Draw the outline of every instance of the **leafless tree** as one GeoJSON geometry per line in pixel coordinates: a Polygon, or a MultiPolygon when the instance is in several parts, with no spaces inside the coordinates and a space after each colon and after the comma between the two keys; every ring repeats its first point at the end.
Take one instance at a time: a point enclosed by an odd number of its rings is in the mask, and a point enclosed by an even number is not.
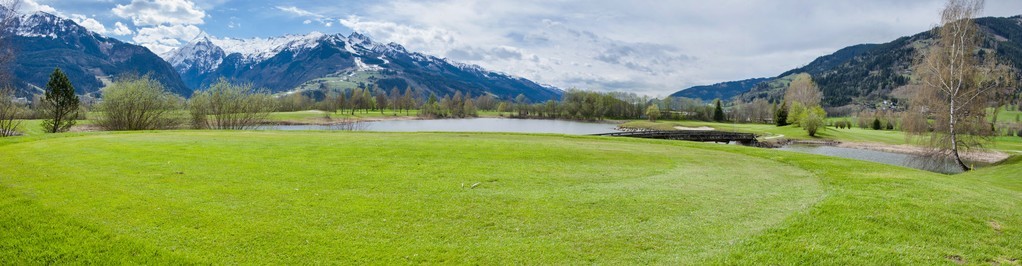
{"type": "Polygon", "coordinates": [[[234,85],[223,79],[204,91],[196,91],[189,103],[194,127],[202,129],[229,129],[234,130],[251,129],[262,123],[275,108],[276,101],[273,97],[266,93],[256,91],[247,85],[234,85]]]}
{"type": "Polygon", "coordinates": [[[789,104],[798,103],[803,106],[808,107],[820,105],[822,98],[822,93],[809,74],[803,73],[795,76],[789,85],[788,89],[785,92],[785,96],[784,98],[789,104]]]}
{"type": "Polygon", "coordinates": [[[801,118],[805,115],[807,111],[819,106],[822,99],[822,93],[810,75],[806,73],[802,73],[795,76],[785,91],[784,100],[787,104],[789,110],[788,123],[796,123],[800,124],[801,118]]]}
{"type": "Polygon", "coordinates": [[[13,27],[15,27],[17,22],[18,12],[21,5],[21,0],[0,0],[0,87],[8,87],[14,85],[12,81],[12,75],[10,70],[10,66],[14,61],[16,54],[9,42],[11,37],[14,33],[13,27]]]}
{"type": "Polygon", "coordinates": [[[13,88],[7,87],[5,88],[0,88],[0,137],[5,137],[19,135],[18,130],[20,126],[21,120],[17,120],[23,111],[23,109],[21,105],[15,101],[13,88]]]}
{"type": "Polygon", "coordinates": [[[962,160],[959,153],[965,150],[979,148],[992,132],[986,118],[986,111],[996,88],[1002,87],[1006,77],[1010,76],[1010,68],[999,64],[993,56],[979,60],[976,53],[980,39],[979,29],[974,20],[975,15],[979,14],[984,4],[984,0],[949,0],[941,14],[940,27],[933,29],[937,40],[924,55],[914,71],[922,82],[913,102],[917,106],[912,109],[917,112],[926,112],[934,121],[932,132],[919,131],[924,127],[914,127],[915,135],[929,135],[929,145],[933,148],[932,157],[951,159],[964,170],[971,169],[962,160]]]}
{"type": "Polygon", "coordinates": [[[14,61],[16,54],[9,42],[11,37],[14,32],[13,28],[16,24],[16,20],[21,4],[22,0],[0,0],[0,137],[15,135],[20,125],[20,120],[15,120],[24,109],[15,100],[16,95],[14,88],[13,76],[10,68],[14,61]]]}

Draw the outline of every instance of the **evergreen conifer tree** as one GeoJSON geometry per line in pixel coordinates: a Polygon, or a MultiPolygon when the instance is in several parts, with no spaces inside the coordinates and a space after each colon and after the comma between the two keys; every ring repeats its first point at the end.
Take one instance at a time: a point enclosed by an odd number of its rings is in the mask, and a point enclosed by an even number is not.
{"type": "Polygon", "coordinates": [[[719,122],[724,122],[726,119],[725,115],[722,109],[721,102],[722,101],[718,99],[715,104],[714,117],[714,121],[719,122]]]}
{"type": "Polygon", "coordinates": [[[44,102],[44,106],[46,118],[42,124],[45,132],[52,133],[64,132],[70,129],[75,123],[78,115],[79,107],[79,97],[75,94],[75,90],[68,77],[57,67],[51,75],[46,87],[44,102]]]}
{"type": "Polygon", "coordinates": [[[786,102],[782,102],[782,104],[777,109],[775,113],[775,122],[777,126],[784,126],[788,125],[787,119],[788,117],[788,110],[786,102]]]}

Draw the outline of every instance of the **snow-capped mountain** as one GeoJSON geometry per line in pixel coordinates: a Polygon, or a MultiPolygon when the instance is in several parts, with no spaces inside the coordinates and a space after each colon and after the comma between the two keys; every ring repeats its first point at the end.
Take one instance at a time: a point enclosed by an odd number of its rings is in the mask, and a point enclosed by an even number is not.
{"type": "MultiPolygon", "coordinates": [[[[145,47],[125,43],[113,38],[108,38],[84,28],[73,21],[43,12],[16,16],[8,33],[6,43],[11,45],[16,54],[14,64],[11,68],[15,78],[15,85],[20,95],[29,95],[41,92],[55,68],[59,68],[68,75],[79,94],[94,93],[104,86],[104,83],[124,74],[149,74],[163,83],[169,90],[184,95],[191,95],[191,90],[187,88],[171,65],[145,47]]],[[[9,12],[1,7],[0,12],[9,12]]]]}
{"type": "Polygon", "coordinates": [[[357,84],[370,85],[385,89],[413,87],[430,91],[439,95],[452,94],[456,91],[478,95],[487,93],[504,98],[512,98],[521,93],[536,102],[559,98],[561,90],[539,85],[529,80],[487,71],[477,66],[460,64],[436,57],[410,52],[400,45],[393,43],[386,44],[375,42],[365,35],[354,33],[349,35],[314,33],[304,35],[292,35],[263,39],[225,39],[202,36],[191,42],[164,55],[165,59],[173,65],[187,85],[194,89],[205,87],[221,78],[248,83],[277,92],[308,88],[319,89],[323,88],[340,89],[351,88],[357,84]]]}

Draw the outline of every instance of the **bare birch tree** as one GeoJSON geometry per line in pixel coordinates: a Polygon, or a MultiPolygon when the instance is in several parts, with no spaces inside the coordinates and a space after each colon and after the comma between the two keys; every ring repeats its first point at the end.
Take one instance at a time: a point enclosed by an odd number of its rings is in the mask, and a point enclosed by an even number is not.
{"type": "Polygon", "coordinates": [[[785,91],[784,100],[787,104],[789,114],[787,122],[801,124],[801,119],[808,110],[820,105],[822,98],[822,93],[810,75],[806,73],[802,73],[796,75],[790,83],[788,88],[785,91]]]}
{"type": "Polygon", "coordinates": [[[19,14],[18,11],[21,5],[21,0],[0,0],[0,88],[6,88],[14,85],[12,78],[13,76],[10,67],[13,64],[16,53],[10,44],[10,39],[14,32],[14,28],[17,22],[16,20],[19,14]]]}
{"type": "Polygon", "coordinates": [[[981,147],[991,133],[991,129],[986,119],[986,109],[995,89],[1003,86],[1004,79],[1010,72],[1008,67],[1000,65],[993,56],[980,60],[977,55],[980,39],[979,29],[974,20],[974,16],[980,13],[984,0],[949,0],[941,14],[940,26],[934,29],[936,41],[925,54],[916,67],[916,73],[921,82],[913,102],[918,107],[914,111],[927,113],[934,121],[932,133],[919,130],[927,127],[914,127],[915,135],[929,135],[929,144],[933,149],[931,156],[938,158],[949,158],[965,171],[971,169],[961,159],[960,152],[981,147]]]}
{"type": "Polygon", "coordinates": [[[21,106],[15,101],[16,94],[15,94],[13,77],[10,67],[14,60],[16,54],[9,42],[11,36],[14,32],[12,28],[15,26],[15,19],[18,15],[18,11],[21,4],[21,0],[0,0],[0,137],[16,135],[16,131],[20,126],[20,122],[17,118],[23,110],[21,106]]]}

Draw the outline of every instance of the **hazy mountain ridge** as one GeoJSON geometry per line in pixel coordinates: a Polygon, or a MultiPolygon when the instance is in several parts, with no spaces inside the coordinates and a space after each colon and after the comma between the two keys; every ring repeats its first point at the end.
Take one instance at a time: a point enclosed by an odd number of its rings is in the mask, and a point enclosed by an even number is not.
{"type": "Polygon", "coordinates": [[[744,80],[736,81],[723,82],[711,85],[694,86],[671,94],[669,97],[680,97],[698,99],[705,101],[711,101],[717,99],[729,99],[748,91],[761,82],[769,80],[771,78],[753,78],[744,80]]]}

